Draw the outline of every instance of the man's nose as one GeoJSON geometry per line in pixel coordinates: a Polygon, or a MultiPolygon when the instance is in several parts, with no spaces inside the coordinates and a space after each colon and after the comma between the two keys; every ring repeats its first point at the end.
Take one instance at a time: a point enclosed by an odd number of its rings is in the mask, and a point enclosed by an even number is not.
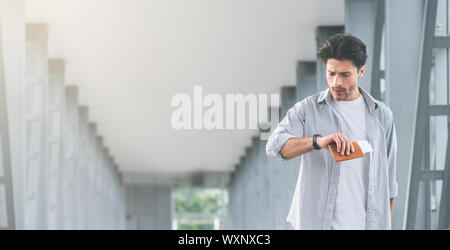
{"type": "Polygon", "coordinates": [[[338,76],[334,76],[332,80],[332,85],[334,86],[338,86],[342,85],[342,81],[341,80],[338,76]]]}

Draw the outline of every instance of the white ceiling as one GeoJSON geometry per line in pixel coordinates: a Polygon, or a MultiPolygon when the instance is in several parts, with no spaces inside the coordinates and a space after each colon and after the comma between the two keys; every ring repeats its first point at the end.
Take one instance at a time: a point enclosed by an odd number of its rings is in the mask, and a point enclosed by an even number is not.
{"type": "Polygon", "coordinates": [[[314,29],[319,25],[335,25],[344,23],[344,0],[107,0],[27,0],[27,22],[46,22],[49,27],[49,56],[66,59],[67,83],[79,86],[81,104],[89,106],[90,120],[95,121],[106,145],[122,170],[128,172],[154,172],[227,171],[232,170],[256,130],[173,130],[170,123],[171,114],[177,108],[171,106],[171,99],[175,93],[185,93],[193,97],[193,85],[202,85],[204,93],[216,93],[220,95],[238,93],[279,93],[280,85],[294,85],[296,60],[314,60],[316,51],[314,29]]]}

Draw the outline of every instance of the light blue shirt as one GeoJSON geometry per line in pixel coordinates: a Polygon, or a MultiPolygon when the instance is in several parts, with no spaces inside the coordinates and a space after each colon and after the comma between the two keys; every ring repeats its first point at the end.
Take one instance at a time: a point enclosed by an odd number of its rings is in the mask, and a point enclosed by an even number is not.
{"type": "MultiPolygon", "coordinates": [[[[396,178],[396,157],[397,145],[394,121],[392,112],[386,105],[375,99],[362,89],[359,88],[366,104],[366,123],[367,139],[374,151],[364,155],[369,158],[369,169],[368,188],[366,204],[367,204],[365,229],[391,229],[390,198],[396,197],[398,193],[398,186],[396,178]]],[[[316,150],[302,155],[300,171],[287,220],[295,229],[331,229],[331,227],[336,200],[341,163],[335,162],[329,150],[316,150]]],[[[299,137],[311,137],[315,134],[327,135],[339,132],[348,133],[331,106],[334,101],[332,96],[328,89],[320,93],[309,97],[297,103],[287,112],[286,116],[279,124],[268,140],[266,147],[266,151],[269,156],[276,156],[287,162],[279,153],[281,149],[289,139],[299,137]]],[[[353,197],[348,197],[347,201],[351,202],[353,197]]]]}

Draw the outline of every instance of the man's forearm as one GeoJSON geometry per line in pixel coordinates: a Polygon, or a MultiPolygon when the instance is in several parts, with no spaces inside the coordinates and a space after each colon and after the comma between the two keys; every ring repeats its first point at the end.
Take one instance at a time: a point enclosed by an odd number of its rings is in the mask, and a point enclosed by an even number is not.
{"type": "MultiPolygon", "coordinates": [[[[298,138],[292,138],[287,141],[280,151],[281,156],[286,159],[290,159],[306,153],[310,152],[314,150],[312,143],[313,137],[300,137],[298,138]]],[[[319,148],[329,150],[328,145],[332,143],[336,143],[337,147],[337,151],[341,153],[341,155],[348,155],[352,152],[354,152],[354,148],[350,140],[347,139],[343,134],[339,133],[335,133],[327,136],[318,136],[316,143],[319,148]]]]}
{"type": "Polygon", "coordinates": [[[284,158],[289,159],[296,157],[305,153],[313,151],[314,149],[312,145],[312,137],[304,137],[302,138],[292,138],[287,141],[280,151],[280,153],[284,158]]]}
{"type": "Polygon", "coordinates": [[[393,212],[395,198],[391,198],[390,201],[390,206],[391,216],[393,212]]]}

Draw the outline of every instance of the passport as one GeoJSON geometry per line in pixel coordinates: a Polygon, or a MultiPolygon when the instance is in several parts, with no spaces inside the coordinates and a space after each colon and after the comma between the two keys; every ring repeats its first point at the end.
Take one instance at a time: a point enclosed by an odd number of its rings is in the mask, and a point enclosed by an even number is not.
{"type": "Polygon", "coordinates": [[[335,161],[338,162],[350,160],[359,158],[363,158],[365,153],[368,153],[373,151],[372,147],[370,145],[367,141],[360,141],[356,142],[352,142],[352,143],[354,147],[355,151],[350,153],[349,155],[341,155],[341,154],[337,152],[337,147],[336,143],[331,143],[333,144],[328,145],[335,161]]]}

